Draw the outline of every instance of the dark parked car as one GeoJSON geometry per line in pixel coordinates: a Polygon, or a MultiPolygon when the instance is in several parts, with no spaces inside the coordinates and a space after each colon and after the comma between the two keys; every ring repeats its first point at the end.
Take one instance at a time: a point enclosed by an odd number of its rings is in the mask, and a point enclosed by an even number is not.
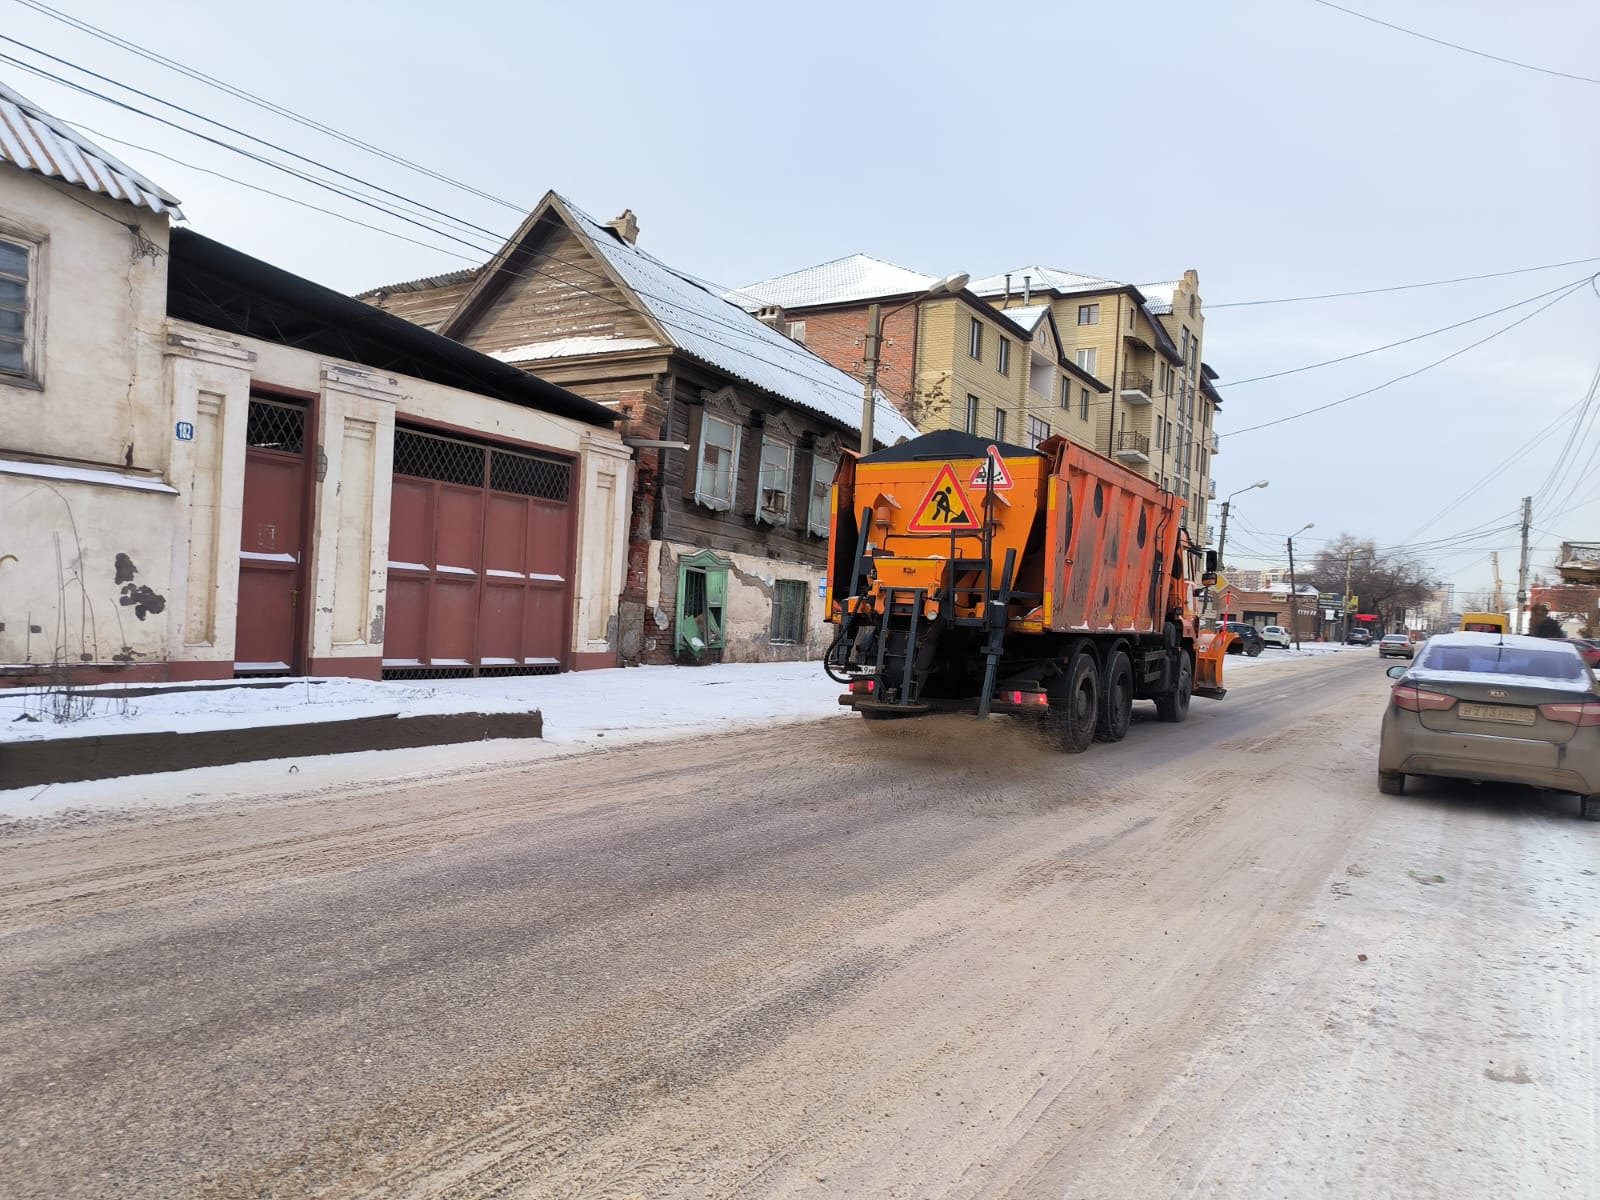
{"type": "Polygon", "coordinates": [[[1252,625],[1242,622],[1227,622],[1222,624],[1221,629],[1237,635],[1239,640],[1229,648],[1228,653],[1242,653],[1252,657],[1260,656],[1265,647],[1265,643],[1259,631],[1252,625]]]}
{"type": "Polygon", "coordinates": [[[1363,646],[1372,645],[1373,639],[1370,632],[1364,628],[1353,628],[1348,635],[1347,644],[1363,646]]]}

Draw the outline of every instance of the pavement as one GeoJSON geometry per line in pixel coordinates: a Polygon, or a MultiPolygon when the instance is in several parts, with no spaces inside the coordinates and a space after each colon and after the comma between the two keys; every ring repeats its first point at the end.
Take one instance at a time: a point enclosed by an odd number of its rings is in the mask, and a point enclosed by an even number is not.
{"type": "Polygon", "coordinates": [[[1591,1196],[1600,1135],[1595,1109],[1600,826],[1578,820],[1569,797],[1443,783],[1387,798],[1375,790],[1376,729],[1389,684],[1372,655],[1344,655],[1244,667],[1223,702],[1196,701],[1185,725],[1161,725],[1143,710],[1126,741],[1063,758],[1012,722],[941,718],[886,725],[835,717],[516,762],[447,763],[399,781],[383,774],[153,811],[108,812],[0,829],[0,1146],[8,1197],[676,1197],[1591,1196]]]}

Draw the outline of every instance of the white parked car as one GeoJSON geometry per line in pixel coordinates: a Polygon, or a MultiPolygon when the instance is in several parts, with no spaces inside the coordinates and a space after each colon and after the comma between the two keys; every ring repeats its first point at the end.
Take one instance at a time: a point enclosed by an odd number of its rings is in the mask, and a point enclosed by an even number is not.
{"type": "Polygon", "coordinates": [[[1291,648],[1291,637],[1289,631],[1284,627],[1273,625],[1268,625],[1261,630],[1261,635],[1265,646],[1287,649],[1291,648]]]}

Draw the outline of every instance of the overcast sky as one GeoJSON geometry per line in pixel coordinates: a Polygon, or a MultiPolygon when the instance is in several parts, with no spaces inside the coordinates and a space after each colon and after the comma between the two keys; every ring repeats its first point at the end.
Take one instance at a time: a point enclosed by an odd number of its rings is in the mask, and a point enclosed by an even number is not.
{"type": "MultiPolygon", "coordinates": [[[[550,187],[603,220],[631,206],[647,249],[683,271],[731,287],[861,250],[925,272],[986,274],[1036,263],[1138,282],[1198,271],[1207,308],[1206,357],[1222,377],[1218,497],[1266,477],[1271,485],[1236,498],[1227,558],[1240,566],[1280,561],[1284,534],[1314,521],[1295,549],[1308,557],[1338,532],[1418,545],[1441,577],[1471,590],[1486,585],[1493,548],[1514,591],[1519,498],[1535,494],[1533,568],[1550,565],[1559,539],[1600,539],[1600,420],[1568,437],[1600,363],[1600,297],[1589,284],[1483,346],[1364,398],[1254,433],[1246,428],[1338,400],[1434,362],[1528,314],[1560,293],[1379,354],[1255,383],[1234,383],[1411,338],[1585,279],[1600,262],[1378,296],[1256,306],[1246,302],[1441,280],[1600,257],[1600,86],[1489,60],[1375,25],[1311,0],[1227,0],[988,8],[967,3],[611,4],[286,0],[269,5],[51,0],[77,18],[511,203],[508,207],[392,164],[227,96],[10,0],[0,0],[0,33],[493,231],[456,231],[471,247],[384,215],[0,61],[0,77],[180,197],[194,229],[348,292],[481,261],[550,187]],[[398,240],[193,169],[199,166],[320,205],[427,244],[398,240]],[[1496,477],[1482,483],[1546,426],[1553,428],[1496,477]]],[[[1557,72],[1600,77],[1600,5],[1588,0],[1340,0],[1347,6],[1433,37],[1557,72]]],[[[205,126],[4,42],[0,50],[200,129],[205,126]]]]}

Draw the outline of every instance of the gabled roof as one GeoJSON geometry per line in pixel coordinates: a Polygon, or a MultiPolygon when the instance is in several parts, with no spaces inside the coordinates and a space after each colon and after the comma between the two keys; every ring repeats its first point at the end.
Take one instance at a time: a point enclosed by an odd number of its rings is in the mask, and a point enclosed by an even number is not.
{"type": "Polygon", "coordinates": [[[619,416],[615,411],[376,307],[280,269],[183,227],[172,229],[168,273],[167,311],[172,318],[406,375],[609,429],[619,416]]]}
{"type": "Polygon", "coordinates": [[[768,305],[776,305],[788,309],[831,306],[919,293],[938,282],[937,278],[864,254],[858,253],[746,286],[724,294],[727,300],[751,312],[768,305]]]}
{"type": "MultiPolygon", "coordinates": [[[[861,428],[862,384],[697,281],[638,248],[561,196],[551,191],[526,219],[441,329],[456,337],[464,331],[458,326],[497,288],[516,275],[520,246],[534,237],[541,220],[558,219],[566,223],[609,272],[614,281],[676,349],[718,371],[854,431],[861,428]]],[[[878,439],[887,444],[918,436],[918,430],[879,394],[873,422],[878,439]]]]}
{"type": "Polygon", "coordinates": [[[1009,292],[1015,296],[1023,296],[1025,289],[1034,293],[1056,292],[1063,293],[1112,289],[1126,286],[1121,282],[1064,270],[1034,265],[974,280],[968,283],[968,289],[981,296],[1005,295],[1009,276],[1009,292]]]}
{"type": "Polygon", "coordinates": [[[1050,306],[1042,304],[1000,310],[1003,315],[1019,327],[1031,337],[1036,333],[1038,325],[1051,311],[1050,306]]]}
{"type": "Polygon", "coordinates": [[[0,161],[9,162],[26,171],[53,178],[157,213],[180,217],[178,200],[18,93],[0,83],[0,161]]]}

